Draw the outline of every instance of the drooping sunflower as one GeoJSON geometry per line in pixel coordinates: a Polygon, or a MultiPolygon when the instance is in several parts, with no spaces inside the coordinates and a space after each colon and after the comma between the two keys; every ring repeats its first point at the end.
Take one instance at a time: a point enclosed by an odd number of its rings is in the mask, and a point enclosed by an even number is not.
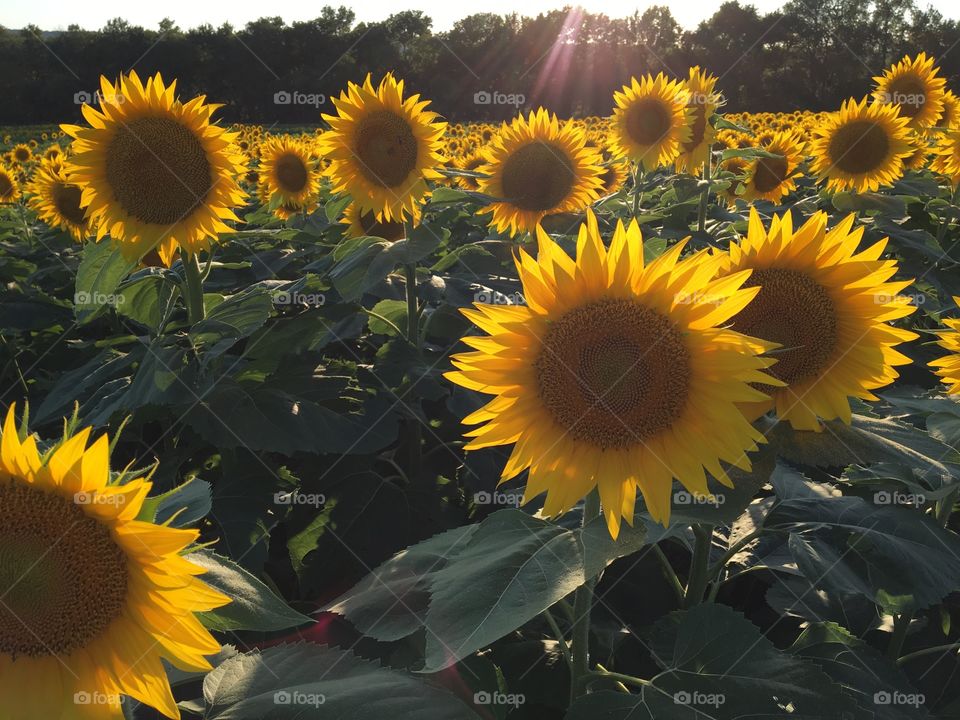
{"type": "Polygon", "coordinates": [[[938,76],[938,69],[934,65],[934,59],[927,57],[925,53],[920,53],[915,59],[905,56],[901,61],[885,71],[882,76],[873,77],[876,85],[873,95],[877,102],[897,107],[901,116],[908,118],[910,127],[915,130],[923,130],[936,124],[944,110],[945,79],[938,76]]]}
{"type": "Polygon", "coordinates": [[[404,223],[396,220],[377,220],[375,213],[371,211],[363,211],[355,204],[351,203],[345,211],[342,222],[347,225],[346,236],[351,237],[371,236],[378,237],[391,241],[395,241],[405,237],[406,231],[404,223]]]}
{"type": "Polygon", "coordinates": [[[839,191],[851,189],[857,192],[877,191],[880,186],[890,185],[903,175],[904,160],[913,152],[907,118],[899,116],[897,106],[877,103],[867,105],[867,97],[858,102],[852,98],[843,103],[839,112],[826,117],[814,131],[815,136],[811,143],[812,170],[825,180],[829,189],[839,191]]]}
{"type": "Polygon", "coordinates": [[[316,164],[305,142],[288,136],[270,138],[260,146],[260,171],[261,197],[266,203],[299,208],[299,212],[310,212],[316,208],[319,195],[319,175],[316,164]]]}
{"type": "Polygon", "coordinates": [[[69,181],[62,164],[58,159],[42,162],[34,174],[28,189],[30,195],[29,206],[37,213],[38,217],[52,227],[63,229],[68,232],[76,241],[81,242],[90,235],[90,226],[81,203],[81,188],[69,181]]]}
{"type": "Polygon", "coordinates": [[[668,80],[661,72],[655,78],[648,74],[640,80],[631,77],[631,83],[614,93],[613,131],[611,139],[618,154],[638,163],[646,171],[675,162],[683,144],[689,142],[692,136],[692,120],[693,110],[689,104],[690,96],[683,84],[675,80],[668,80]]]}
{"type": "Polygon", "coordinates": [[[682,242],[645,266],[640,228],[634,220],[627,229],[619,222],[608,251],[602,242],[595,216],[588,210],[577,240],[577,257],[574,261],[539,227],[537,259],[521,250],[516,262],[527,306],[479,305],[463,313],[488,335],[462,338],[475,351],[455,355],[446,377],[464,387],[496,396],[463,421],[470,426],[468,450],[507,444],[515,445],[502,473],[501,483],[528,469],[524,502],[546,491],[544,513],[553,517],[568,510],[597,486],[610,533],[616,538],[623,518],[631,523],[638,486],[653,518],[665,524],[669,521],[672,483],[675,477],[693,493],[708,494],[705,470],[730,487],[720,461],[749,469],[747,453],[763,440],[738,409],[735,403],[767,399],[749,383],[778,383],[762,371],[774,361],[761,355],[775,346],[722,327],[756,295],[759,289],[740,289],[750,273],[711,281],[723,258],[703,252],[681,261],[682,242]]]}
{"type": "Polygon", "coordinates": [[[338,115],[322,115],[332,128],[318,139],[319,150],[331,161],[326,173],[331,177],[334,192],[346,192],[364,211],[373,211],[378,219],[402,221],[405,216],[415,216],[416,206],[429,194],[428,181],[442,179],[436,168],[443,164],[442,147],[446,123],[436,121],[439,115],[425,109],[429,103],[416,94],[403,99],[404,84],[388,72],[375,90],[368,75],[362,86],[351,82],[339,98],[333,99],[338,115]]]}
{"type": "Polygon", "coordinates": [[[182,554],[198,537],[197,531],[157,525],[136,519],[152,484],[143,478],[111,484],[108,437],[102,436],[88,446],[89,428],[63,440],[53,449],[41,453],[36,436],[20,438],[11,406],[0,441],[0,504],[5,518],[0,530],[0,701],[7,720],[51,718],[122,720],[121,696],[130,696],[172,718],[180,717],[161,659],[183,670],[202,672],[212,668],[204,656],[218,652],[220,646],[193,614],[225,605],[230,599],[196,579],[205,571],[182,554]]]}
{"type": "Polygon", "coordinates": [[[750,161],[744,183],[745,190],[743,197],[745,201],[750,202],[762,199],[777,202],[796,188],[796,180],[799,176],[798,169],[803,160],[803,143],[792,131],[778,131],[773,134],[770,140],[762,145],[762,149],[777,156],[773,158],[758,157],[750,161]]]}
{"type": "Polygon", "coordinates": [[[681,172],[686,171],[694,175],[698,175],[708,157],[716,132],[710,121],[720,104],[720,96],[715,90],[717,78],[696,66],[689,69],[689,76],[683,85],[688,92],[688,106],[691,112],[689,116],[690,137],[681,144],[680,153],[675,162],[677,170],[681,172]]]}
{"type": "Polygon", "coordinates": [[[20,185],[14,172],[8,168],[0,164],[0,203],[11,203],[16,202],[20,195],[20,185]]]}
{"type": "Polygon", "coordinates": [[[949,178],[954,186],[960,185],[960,127],[948,131],[939,138],[936,145],[933,149],[934,156],[931,166],[933,170],[949,178]]]}
{"type": "MultiPolygon", "coordinates": [[[[939,340],[938,345],[948,350],[949,354],[929,362],[934,371],[948,387],[948,394],[960,394],[960,319],[943,319],[942,323],[947,329],[938,332],[939,340]]],[[[960,306],[960,297],[953,297],[954,302],[960,306]]]]}
{"type": "Polygon", "coordinates": [[[883,387],[899,376],[894,367],[911,361],[893,348],[898,344],[918,337],[915,333],[891,326],[889,321],[904,317],[916,310],[907,297],[897,294],[913,281],[888,282],[898,270],[897,261],[880,259],[886,245],[885,239],[857,253],[864,227],[853,228],[853,214],[828,231],[826,213],[819,211],[794,232],[791,213],[773,217],[767,231],[755,209],[751,208],[747,237],[731,244],[724,275],[753,270],[747,285],[761,288],[755,299],[732,319],[731,328],[781,345],[770,372],[786,385],[768,389],[771,400],[744,409],[751,418],[775,407],[778,417],[803,430],[821,430],[818,418],[851,421],[850,397],[876,400],[871,391],[883,387]]]}
{"type": "Polygon", "coordinates": [[[571,122],[560,123],[555,115],[540,107],[527,118],[519,116],[509,125],[505,123],[486,152],[487,163],[478,170],[489,177],[479,179],[480,191],[504,200],[487,205],[481,212],[492,214],[491,224],[499,231],[514,235],[520,232],[532,232],[545,215],[581,211],[599,197],[601,169],[600,155],[585,145],[585,134],[571,122]]]}
{"type": "Polygon", "coordinates": [[[175,98],[176,81],[166,86],[159,73],[144,84],[133,70],[126,76],[121,75],[116,85],[101,76],[102,98],[99,110],[84,104],[82,113],[92,127],[62,125],[65,132],[75,138],[67,165],[68,176],[83,188],[82,201],[99,240],[109,234],[127,258],[138,259],[155,247],[168,264],[178,246],[190,255],[209,248],[220,232],[231,231],[225,220],[239,221],[231,210],[245,199],[236,179],[243,171],[243,159],[233,144],[236,135],[210,122],[212,113],[220,106],[206,103],[203,95],[185,103],[175,98]]]}

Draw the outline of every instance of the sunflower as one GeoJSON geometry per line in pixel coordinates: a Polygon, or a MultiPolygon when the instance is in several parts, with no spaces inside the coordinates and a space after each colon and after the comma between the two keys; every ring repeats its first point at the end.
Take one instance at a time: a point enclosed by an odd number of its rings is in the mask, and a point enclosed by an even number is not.
{"type": "Polygon", "coordinates": [[[610,533],[616,538],[623,517],[631,524],[638,485],[653,519],[668,524],[673,478],[696,494],[709,495],[704,469],[725,485],[732,486],[719,461],[749,469],[747,453],[763,439],[738,410],[736,402],[764,400],[768,397],[749,384],[778,382],[761,371],[774,361],[759,354],[776,346],[721,327],[759,292],[740,289],[750,273],[711,281],[723,258],[703,252],[679,261],[685,243],[679,243],[648,265],[644,264],[642,237],[635,220],[626,231],[619,221],[608,250],[603,246],[595,215],[588,209],[586,223],[580,227],[575,262],[539,227],[537,260],[521,249],[516,262],[527,306],[478,305],[462,312],[489,336],[462,338],[475,351],[454,356],[447,378],[464,387],[496,396],[463,423],[481,426],[468,432],[467,450],[514,443],[501,483],[529,469],[523,502],[546,491],[544,513],[553,517],[568,510],[597,486],[610,533]]]}
{"type": "Polygon", "coordinates": [[[717,194],[724,199],[729,207],[734,207],[738,198],[743,195],[739,191],[743,184],[743,180],[747,173],[749,168],[749,163],[745,158],[739,157],[732,157],[721,162],[718,167],[720,177],[724,172],[731,173],[734,177],[729,179],[730,185],[717,194]]]}
{"type": "Polygon", "coordinates": [[[716,132],[709,119],[714,115],[720,103],[720,95],[715,91],[716,77],[702,71],[698,65],[689,69],[689,76],[683,85],[688,92],[688,107],[691,112],[688,121],[691,133],[689,138],[682,143],[680,153],[675,162],[677,170],[681,172],[687,171],[695,175],[699,174],[708,156],[716,132]]]}
{"type": "Polygon", "coordinates": [[[815,136],[811,144],[812,170],[826,180],[829,189],[840,191],[851,189],[857,192],[876,191],[880,186],[890,185],[903,175],[904,161],[914,150],[911,144],[907,118],[899,116],[896,106],[877,103],[868,105],[865,97],[859,103],[852,98],[842,104],[840,111],[827,117],[815,131],[815,136]]]}
{"type": "Polygon", "coordinates": [[[943,110],[937,124],[941,127],[950,128],[960,123],[960,99],[952,91],[947,90],[943,97],[943,110]]]}
{"type": "MultiPolygon", "coordinates": [[[[948,394],[960,394],[960,319],[943,319],[943,323],[947,329],[938,332],[940,339],[937,344],[949,351],[949,354],[929,362],[929,364],[948,387],[948,394]]],[[[960,305],[960,297],[952,298],[956,304],[960,305]]]]}
{"type": "Polygon", "coordinates": [[[884,75],[872,78],[877,83],[873,95],[877,102],[897,107],[901,116],[908,118],[909,126],[916,130],[921,130],[934,126],[939,119],[944,109],[945,79],[937,76],[938,68],[934,67],[934,60],[921,53],[915,59],[905,56],[901,61],[884,71],[884,75]]]}
{"type": "Polygon", "coordinates": [[[602,185],[601,194],[608,195],[617,192],[622,186],[626,179],[628,172],[627,165],[624,161],[617,159],[610,159],[605,162],[602,169],[603,171],[600,177],[602,185]]]}
{"type": "Polygon", "coordinates": [[[19,183],[14,172],[8,168],[0,165],[0,203],[6,204],[16,202],[20,195],[19,183]]]}
{"type": "Polygon", "coordinates": [[[20,143],[15,146],[12,151],[14,161],[22,165],[23,165],[29,162],[34,157],[30,146],[26,144],[20,143]]]}
{"type": "Polygon", "coordinates": [[[904,160],[904,165],[905,169],[918,171],[924,169],[927,164],[927,159],[930,153],[930,144],[927,138],[934,136],[913,132],[910,139],[912,151],[904,160]]]}
{"type": "Polygon", "coordinates": [[[677,158],[682,144],[690,141],[692,108],[688,105],[690,99],[689,94],[680,82],[668,80],[661,72],[654,78],[648,74],[639,81],[635,78],[614,95],[616,106],[614,110],[612,140],[615,151],[620,155],[638,163],[645,171],[669,164],[677,158]]]}
{"type": "Polygon", "coordinates": [[[299,208],[299,212],[310,212],[316,208],[319,192],[319,175],[309,149],[304,142],[287,136],[267,140],[261,147],[260,160],[260,198],[266,203],[299,208]]]}
{"type": "MultiPolygon", "coordinates": [[[[454,169],[470,172],[478,172],[480,168],[486,161],[482,152],[473,152],[457,161],[454,165],[454,169]]],[[[478,178],[463,176],[456,176],[456,184],[462,188],[468,190],[475,191],[479,190],[479,185],[478,178]]]]}
{"type": "Polygon", "coordinates": [[[347,225],[346,236],[351,238],[365,236],[379,237],[389,241],[396,241],[405,237],[406,229],[403,222],[392,220],[377,220],[375,214],[371,211],[362,211],[356,204],[352,204],[347,207],[341,222],[347,225]]]}
{"type": "Polygon", "coordinates": [[[935,171],[949,178],[954,186],[960,185],[960,127],[948,131],[941,136],[933,150],[934,157],[930,167],[935,171]]]}
{"type": "Polygon", "coordinates": [[[81,189],[76,184],[69,182],[61,161],[44,161],[36,171],[28,188],[32,196],[29,201],[30,207],[37,213],[38,217],[52,227],[58,227],[68,232],[76,241],[81,242],[90,235],[90,225],[81,206],[81,189]]]}
{"type": "Polygon", "coordinates": [[[332,128],[318,139],[320,151],[331,161],[327,170],[335,192],[346,192],[364,211],[373,211],[378,219],[403,221],[404,217],[416,215],[415,207],[430,193],[426,182],[443,178],[436,168],[442,164],[442,137],[447,124],[436,121],[438,114],[425,110],[430,101],[421,101],[419,94],[403,99],[404,84],[388,72],[375,90],[368,75],[362,86],[351,82],[339,98],[333,99],[338,115],[322,115],[332,128]]]}
{"type": "Polygon", "coordinates": [[[797,230],[793,229],[791,213],[773,217],[767,232],[755,208],[751,208],[747,237],[730,245],[729,259],[723,275],[736,275],[745,270],[753,270],[747,285],[762,287],[756,298],[732,319],[732,329],[779,344],[778,361],[770,372],[787,386],[769,389],[771,400],[745,409],[752,417],[774,407],[780,419],[789,421],[796,429],[821,430],[817,417],[828,420],[838,418],[849,424],[851,416],[849,397],[876,400],[870,391],[887,385],[899,376],[893,367],[911,362],[893,347],[918,335],[892,326],[888,322],[908,315],[916,310],[907,297],[897,294],[913,281],[887,282],[899,270],[896,261],[879,259],[886,245],[885,239],[857,253],[864,227],[853,229],[854,215],[849,215],[830,231],[826,229],[827,215],[820,210],[797,230]]]}
{"type": "Polygon", "coordinates": [[[225,605],[230,600],[195,578],[205,571],[181,554],[198,538],[198,532],[158,525],[136,519],[152,483],[135,478],[122,484],[111,483],[108,437],[102,436],[88,447],[90,428],[65,438],[52,449],[41,453],[36,436],[20,438],[11,406],[0,441],[0,504],[5,518],[0,530],[0,588],[4,589],[0,611],[0,701],[9,720],[34,720],[38,718],[122,719],[121,696],[130,696],[172,718],[180,718],[161,660],[166,660],[182,670],[201,672],[212,669],[205,656],[218,652],[220,646],[193,614],[225,605]],[[77,704],[77,696],[97,697],[96,704],[77,704]]]}
{"type": "Polygon", "coordinates": [[[500,232],[509,231],[513,235],[522,232],[532,232],[543,217],[552,214],[581,211],[598,198],[602,169],[599,155],[586,147],[584,132],[571,122],[560,123],[555,115],[540,107],[527,118],[519,115],[509,126],[505,123],[486,153],[488,163],[479,169],[489,177],[479,179],[480,191],[504,200],[487,205],[481,212],[492,214],[491,224],[500,232]]]}
{"type": "Polygon", "coordinates": [[[757,157],[750,162],[744,183],[745,189],[743,199],[749,202],[761,199],[777,202],[796,188],[796,180],[799,175],[798,169],[803,160],[803,145],[799,138],[791,131],[778,131],[773,134],[771,139],[762,145],[762,149],[777,156],[773,158],[757,157]]]}
{"type": "Polygon", "coordinates": [[[82,202],[100,241],[108,232],[127,258],[138,259],[155,246],[166,263],[179,245],[189,255],[208,248],[219,232],[231,231],[225,220],[238,220],[231,209],[245,199],[236,178],[243,171],[242,158],[232,145],[235,135],[209,122],[211,114],[218,106],[205,103],[203,95],[184,104],[175,97],[176,80],[167,87],[158,73],[144,85],[133,70],[127,77],[122,75],[115,86],[102,76],[102,101],[99,110],[84,104],[83,114],[92,127],[62,126],[65,132],[75,138],[67,169],[70,178],[83,188],[82,202]]]}

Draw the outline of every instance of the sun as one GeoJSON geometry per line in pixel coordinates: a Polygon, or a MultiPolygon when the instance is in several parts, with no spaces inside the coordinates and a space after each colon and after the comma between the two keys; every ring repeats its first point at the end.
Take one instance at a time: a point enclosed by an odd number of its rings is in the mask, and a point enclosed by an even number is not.
{"type": "Polygon", "coordinates": [[[35,172],[27,189],[31,196],[28,204],[37,213],[38,217],[52,227],[67,231],[76,241],[81,242],[90,235],[90,224],[85,216],[85,211],[81,204],[81,188],[68,180],[62,163],[57,159],[43,161],[35,172]]]}
{"type": "Polygon", "coordinates": [[[67,174],[83,190],[81,201],[99,240],[109,234],[127,258],[138,259],[155,248],[168,266],[177,247],[190,254],[209,249],[220,233],[232,231],[225,221],[239,221],[231,210],[245,200],[237,181],[243,170],[243,159],[233,144],[235,134],[209,122],[217,105],[206,104],[203,95],[185,103],[175,98],[176,81],[166,86],[158,72],[144,84],[133,70],[114,84],[102,76],[102,101],[99,110],[85,104],[82,111],[90,127],[63,125],[64,131],[74,138],[71,155],[67,160],[67,174]]]}
{"type": "Polygon", "coordinates": [[[640,80],[631,77],[631,83],[614,94],[615,107],[613,117],[611,139],[616,153],[637,163],[646,171],[675,162],[680,152],[682,144],[689,142],[692,136],[693,110],[689,103],[690,96],[683,84],[675,80],[668,80],[661,72],[655,78],[648,74],[640,80]]]}
{"type": "Polygon", "coordinates": [[[762,145],[762,149],[777,157],[758,157],[749,162],[744,183],[745,190],[742,197],[746,201],[766,200],[777,203],[796,188],[796,181],[800,176],[799,168],[804,159],[802,141],[791,131],[777,131],[771,139],[762,145]]]}
{"type": "Polygon", "coordinates": [[[632,523],[638,486],[653,518],[666,525],[669,521],[674,477],[693,493],[709,495],[705,471],[731,487],[721,462],[749,469],[748,453],[763,439],[744,417],[735,403],[767,399],[749,383],[778,384],[763,371],[775,361],[760,354],[775,347],[723,327],[760,291],[741,288],[750,272],[714,281],[723,258],[703,252],[681,261],[682,242],[645,265],[641,232],[634,220],[626,230],[619,221],[607,251],[601,238],[596,217],[590,210],[577,238],[575,261],[540,228],[537,233],[539,246],[537,259],[520,249],[516,262],[527,306],[479,305],[463,312],[485,335],[462,338],[474,351],[455,355],[446,377],[457,384],[495,397],[463,421],[477,427],[468,432],[467,450],[513,444],[513,450],[502,473],[501,483],[528,470],[524,502],[546,491],[544,514],[557,517],[598,486],[610,534],[616,538],[623,518],[632,523]]]}
{"type": "Polygon", "coordinates": [[[108,437],[102,436],[88,446],[90,428],[65,438],[52,449],[41,450],[35,435],[20,439],[13,407],[9,408],[0,443],[0,506],[5,520],[0,528],[0,587],[5,588],[0,612],[0,699],[6,717],[16,720],[40,718],[123,718],[121,696],[130,696],[171,718],[180,718],[162,659],[185,671],[203,672],[212,669],[205,656],[219,652],[220,646],[194,615],[227,604],[230,599],[196,579],[205,571],[185,554],[199,532],[157,525],[137,519],[152,484],[141,477],[119,484],[111,483],[108,437]],[[96,707],[76,704],[76,696],[98,697],[96,707]]]}
{"type": "Polygon", "coordinates": [[[368,74],[362,86],[351,82],[339,98],[332,98],[338,114],[322,116],[332,128],[319,137],[319,150],[331,161],[327,171],[335,191],[349,194],[353,202],[364,210],[374,212],[378,219],[401,220],[418,216],[416,208],[429,194],[428,181],[442,179],[437,169],[443,164],[442,147],[446,123],[437,121],[438,115],[425,109],[429,103],[415,94],[404,99],[404,82],[387,73],[375,89],[368,74]]]}
{"type": "Polygon", "coordinates": [[[918,336],[914,333],[888,324],[917,310],[906,297],[898,294],[912,281],[889,281],[898,271],[897,261],[880,259],[886,245],[886,239],[858,252],[864,227],[855,228],[852,214],[828,231],[826,213],[819,211],[794,231],[791,213],[772,217],[769,230],[765,229],[755,208],[751,208],[747,237],[731,244],[724,274],[734,276],[746,270],[753,271],[747,284],[761,288],[755,299],[731,319],[731,328],[782,346],[774,353],[778,361],[769,371],[786,386],[766,388],[772,399],[747,410],[751,417],[775,408],[779,418],[802,430],[822,430],[819,420],[840,419],[848,424],[852,418],[849,398],[877,400],[871,391],[885,386],[899,376],[894,367],[911,362],[894,347],[918,336]]]}
{"type": "Polygon", "coordinates": [[[308,213],[316,209],[319,196],[320,175],[310,149],[304,141],[286,136],[270,138],[260,146],[259,186],[261,199],[264,203],[284,207],[295,207],[300,212],[308,213]]]}
{"type": "Polygon", "coordinates": [[[828,189],[837,191],[852,190],[860,193],[877,191],[880,187],[890,185],[903,175],[904,161],[914,152],[907,118],[899,116],[897,106],[877,103],[868,105],[865,97],[859,103],[852,98],[842,104],[840,111],[826,117],[820,126],[815,128],[810,151],[812,157],[811,170],[826,181],[828,189]]]}
{"type": "Polygon", "coordinates": [[[901,61],[885,71],[882,76],[874,77],[876,85],[873,95],[877,102],[897,107],[901,116],[908,118],[910,127],[915,130],[923,130],[934,126],[939,120],[944,109],[944,101],[946,80],[938,75],[938,69],[934,65],[934,59],[927,57],[925,53],[920,53],[915,59],[905,56],[901,61]]]}
{"type": "Polygon", "coordinates": [[[519,116],[509,125],[505,123],[486,151],[487,163],[478,170],[488,176],[479,179],[480,191],[499,199],[480,211],[492,215],[491,223],[498,231],[513,234],[533,232],[545,215],[581,211],[599,197],[602,169],[599,155],[585,144],[585,134],[572,122],[561,123],[554,114],[540,108],[527,117],[519,116]]]}

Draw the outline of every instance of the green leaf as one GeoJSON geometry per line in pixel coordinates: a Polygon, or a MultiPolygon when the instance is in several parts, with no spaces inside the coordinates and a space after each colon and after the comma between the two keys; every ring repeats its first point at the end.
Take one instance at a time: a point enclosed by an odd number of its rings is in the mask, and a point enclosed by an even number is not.
{"type": "Polygon", "coordinates": [[[238,340],[247,337],[256,331],[269,319],[272,309],[272,300],[269,292],[262,288],[256,288],[230,297],[219,304],[201,321],[194,325],[190,332],[191,339],[198,345],[207,346],[207,355],[216,355],[225,351],[238,340]]]}
{"type": "Polygon", "coordinates": [[[129,284],[123,286],[121,295],[123,302],[117,305],[118,313],[147,327],[153,335],[158,335],[161,329],[160,325],[167,316],[169,310],[180,294],[180,286],[162,275],[148,275],[129,284]]]}
{"type": "Polygon", "coordinates": [[[260,580],[230,559],[205,549],[191,553],[187,559],[207,571],[200,578],[207,584],[231,598],[231,603],[215,610],[197,614],[207,628],[218,631],[252,630],[259,631],[277,631],[313,622],[310,618],[292,609],[260,580]]]}
{"type": "Polygon", "coordinates": [[[377,315],[370,314],[368,322],[369,328],[372,333],[397,337],[398,331],[405,336],[407,324],[407,302],[400,300],[387,300],[379,301],[371,311],[377,315]]]}
{"type": "Polygon", "coordinates": [[[95,243],[87,243],[84,248],[81,261],[77,271],[75,286],[75,313],[79,324],[89,323],[109,306],[116,306],[122,303],[117,293],[117,289],[121,281],[135,267],[136,263],[125,259],[116,245],[108,240],[95,243]]]}
{"type": "Polygon", "coordinates": [[[361,658],[345,650],[306,643],[279,646],[234,657],[213,670],[204,680],[205,720],[327,720],[331,718],[348,718],[352,720],[466,720],[477,717],[469,707],[448,691],[409,675],[361,658]]]}
{"type": "Polygon", "coordinates": [[[162,524],[169,523],[171,527],[183,528],[194,524],[206,516],[212,508],[211,489],[210,484],[196,478],[192,478],[186,482],[163,494],[147,498],[137,519],[162,524]]]}
{"type": "Polygon", "coordinates": [[[902,217],[906,211],[906,205],[903,198],[877,193],[838,192],[833,195],[832,203],[835,208],[843,212],[877,211],[888,217],[902,217]]]}

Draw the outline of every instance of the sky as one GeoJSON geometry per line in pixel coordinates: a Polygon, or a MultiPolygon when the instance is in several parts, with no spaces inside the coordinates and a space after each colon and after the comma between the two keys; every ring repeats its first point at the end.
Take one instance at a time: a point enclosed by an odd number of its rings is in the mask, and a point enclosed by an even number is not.
{"type": "MultiPolygon", "coordinates": [[[[359,20],[372,21],[381,20],[401,9],[421,10],[434,19],[434,30],[448,30],[456,20],[476,12],[491,12],[501,14],[516,12],[532,16],[564,5],[566,0],[460,0],[453,2],[430,0],[365,0],[361,3],[350,0],[285,0],[281,3],[251,2],[247,0],[167,0],[161,2],[134,2],[111,0],[87,0],[81,3],[62,0],[0,0],[0,24],[11,29],[33,24],[45,30],[64,29],[72,23],[87,29],[99,29],[111,18],[122,17],[132,24],[154,29],[165,16],[171,18],[184,30],[206,23],[216,26],[228,21],[236,28],[263,16],[281,16],[288,22],[315,18],[324,4],[352,7],[359,20]]],[[[692,28],[715,12],[723,0],[580,0],[579,4],[590,12],[602,12],[612,17],[625,16],[654,4],[668,4],[681,26],[692,28]]],[[[960,20],[960,3],[956,0],[917,0],[920,6],[931,4],[947,17],[960,20]]],[[[753,4],[763,13],[781,6],[784,0],[753,0],[753,4]]]]}

